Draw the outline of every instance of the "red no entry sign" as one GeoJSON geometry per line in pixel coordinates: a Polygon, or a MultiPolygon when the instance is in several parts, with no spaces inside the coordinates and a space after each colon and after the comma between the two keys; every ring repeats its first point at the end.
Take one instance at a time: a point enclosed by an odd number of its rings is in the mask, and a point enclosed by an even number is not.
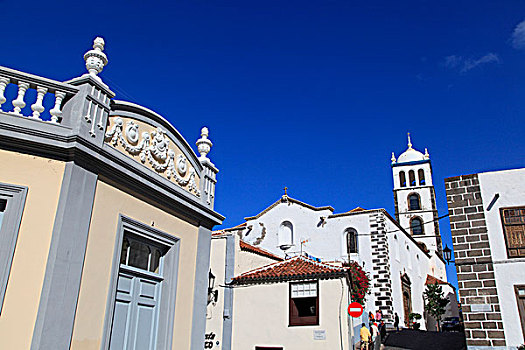
{"type": "Polygon", "coordinates": [[[352,302],[348,307],[348,314],[353,317],[359,317],[362,315],[363,311],[363,306],[357,302],[352,302]]]}

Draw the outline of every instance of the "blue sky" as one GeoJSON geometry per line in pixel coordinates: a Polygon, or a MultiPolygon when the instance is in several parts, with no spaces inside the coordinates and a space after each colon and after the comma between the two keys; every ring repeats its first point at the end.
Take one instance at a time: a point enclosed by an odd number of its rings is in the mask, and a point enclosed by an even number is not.
{"type": "MultiPolygon", "coordinates": [[[[256,214],[279,197],[287,185],[291,196],[314,205],[332,205],[338,213],[360,206],[366,208],[384,207],[393,214],[392,182],[390,164],[391,151],[398,154],[406,149],[406,132],[411,131],[415,148],[430,150],[440,216],[447,212],[443,178],[456,175],[524,166],[525,142],[525,23],[525,3],[521,1],[407,1],[204,1],[20,2],[0,0],[3,18],[1,65],[64,81],[85,72],[82,56],[97,35],[105,37],[109,64],[100,76],[117,94],[117,98],[142,104],[162,114],[193,144],[203,124],[208,126],[214,146],[209,156],[220,170],[216,196],[216,209],[227,217],[223,226],[232,226],[243,222],[243,217],[256,214]]],[[[445,244],[450,245],[450,229],[447,219],[440,222],[445,244]]]]}

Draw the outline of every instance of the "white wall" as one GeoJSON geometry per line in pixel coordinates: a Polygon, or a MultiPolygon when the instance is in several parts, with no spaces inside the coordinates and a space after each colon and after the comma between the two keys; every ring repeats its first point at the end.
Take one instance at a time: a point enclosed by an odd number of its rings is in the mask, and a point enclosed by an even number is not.
{"type": "Polygon", "coordinates": [[[233,333],[232,350],[252,350],[257,346],[270,346],[283,347],[287,350],[349,349],[348,325],[347,320],[348,290],[343,279],[319,280],[319,300],[320,324],[316,326],[288,326],[289,320],[289,284],[285,282],[268,284],[260,284],[236,288],[233,323],[233,333]],[[326,334],[326,340],[314,340],[314,330],[324,330],[326,334]]]}
{"type": "MultiPolygon", "coordinates": [[[[247,225],[253,228],[244,239],[252,243],[258,240],[262,233],[261,222],[266,229],[265,239],[258,246],[277,255],[283,255],[278,246],[278,233],[280,222],[289,221],[294,225],[294,240],[296,245],[288,250],[288,253],[299,252],[301,240],[308,238],[309,242],[303,248],[306,252],[325,261],[340,261],[347,260],[345,231],[349,228],[355,229],[358,233],[358,254],[352,254],[351,259],[362,265],[371,278],[374,274],[372,260],[371,224],[370,219],[371,211],[357,212],[342,216],[337,216],[326,219],[323,226],[319,217],[331,214],[330,210],[316,211],[295,203],[280,203],[257,219],[248,220],[247,225]]],[[[412,303],[413,311],[423,315],[424,307],[422,295],[427,274],[432,275],[442,280],[447,281],[444,263],[433,253],[430,258],[403,232],[385,215],[387,226],[389,250],[390,267],[392,283],[393,308],[398,314],[403,323],[403,307],[400,274],[406,272],[412,283],[412,303]],[[399,259],[395,259],[396,249],[399,253],[399,259]],[[396,244],[394,236],[398,238],[396,244]]],[[[377,311],[376,296],[373,292],[367,296],[365,311],[377,311]]]]}
{"type": "MultiPolygon", "coordinates": [[[[412,312],[421,314],[423,317],[424,309],[423,292],[425,288],[425,282],[428,274],[432,274],[432,266],[431,261],[419,248],[416,243],[399,230],[390,220],[387,220],[387,225],[389,248],[390,252],[389,256],[392,285],[393,301],[393,311],[398,313],[401,327],[405,324],[404,311],[402,292],[401,275],[406,273],[411,281],[412,312]]],[[[421,322],[421,329],[425,329],[425,322],[421,322]]]]}
{"type": "Polygon", "coordinates": [[[515,169],[511,170],[482,173],[478,174],[481,190],[490,245],[493,262],[499,301],[502,315],[506,341],[508,346],[516,346],[524,343],[524,339],[517,307],[517,302],[513,285],[525,285],[525,258],[518,258],[508,259],[500,214],[500,208],[519,206],[525,206],[525,169],[515,169]],[[489,211],[488,207],[498,192],[499,196],[489,211]]]}

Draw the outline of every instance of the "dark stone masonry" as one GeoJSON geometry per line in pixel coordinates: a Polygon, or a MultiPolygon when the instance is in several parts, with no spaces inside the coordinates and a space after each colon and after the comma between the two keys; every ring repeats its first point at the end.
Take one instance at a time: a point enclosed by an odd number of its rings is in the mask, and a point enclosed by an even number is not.
{"type": "Polygon", "coordinates": [[[468,346],[506,346],[494,272],[480,187],[477,174],[472,174],[444,179],[450,218],[450,222],[458,280],[459,294],[463,312],[466,338],[468,346]]]}

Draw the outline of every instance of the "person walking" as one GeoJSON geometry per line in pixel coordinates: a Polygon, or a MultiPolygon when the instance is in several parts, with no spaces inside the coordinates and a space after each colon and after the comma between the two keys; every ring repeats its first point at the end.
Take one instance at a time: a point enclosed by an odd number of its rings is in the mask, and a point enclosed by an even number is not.
{"type": "Polygon", "coordinates": [[[375,317],[375,321],[380,322],[382,318],[382,315],[381,310],[377,310],[375,317]]]}
{"type": "Polygon", "coordinates": [[[369,313],[369,325],[371,326],[374,321],[375,321],[373,312],[371,310],[369,313]]]}
{"type": "Polygon", "coordinates": [[[381,343],[384,343],[386,336],[386,326],[383,320],[382,319],[380,325],[379,329],[380,333],[380,337],[381,343]]]}
{"type": "Polygon", "coordinates": [[[372,332],[371,333],[372,335],[371,340],[371,349],[374,350],[379,350],[380,346],[379,334],[379,330],[377,325],[378,324],[374,322],[370,327],[372,332]]]}
{"type": "Polygon", "coordinates": [[[362,350],[368,350],[368,344],[370,340],[371,335],[365,324],[366,323],[362,323],[362,327],[360,330],[361,345],[360,348],[362,350]]]}
{"type": "Polygon", "coordinates": [[[398,332],[399,330],[399,317],[397,313],[395,313],[394,322],[394,327],[395,327],[398,332]]]}

